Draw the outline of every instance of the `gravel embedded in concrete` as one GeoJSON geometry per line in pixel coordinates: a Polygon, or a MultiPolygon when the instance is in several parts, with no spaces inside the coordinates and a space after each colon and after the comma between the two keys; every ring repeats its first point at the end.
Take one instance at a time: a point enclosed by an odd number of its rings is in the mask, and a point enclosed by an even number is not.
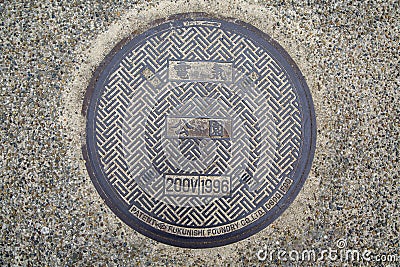
{"type": "Polygon", "coordinates": [[[296,250],[337,248],[337,240],[344,239],[347,243],[346,248],[362,251],[368,249],[374,254],[399,255],[399,221],[400,81],[399,67],[400,35],[400,8],[398,1],[338,2],[322,4],[318,1],[274,1],[268,5],[251,1],[215,2],[190,0],[166,2],[151,1],[125,3],[121,1],[106,2],[59,3],[55,1],[0,3],[0,127],[0,198],[1,202],[0,264],[15,266],[57,266],[94,265],[98,266],[167,265],[219,265],[246,266],[250,264],[283,265],[275,255],[272,263],[267,259],[262,263],[256,258],[260,249],[289,251],[296,250]],[[222,248],[194,250],[171,247],[144,237],[122,223],[103,202],[95,190],[85,170],[80,152],[80,144],[83,119],[79,117],[82,98],[86,88],[87,76],[116,42],[129,33],[141,29],[146,22],[172,14],[190,11],[200,11],[239,18],[265,31],[282,45],[296,62],[305,76],[313,96],[318,124],[317,147],[312,169],[302,191],[288,210],[268,228],[251,238],[222,248]]]}

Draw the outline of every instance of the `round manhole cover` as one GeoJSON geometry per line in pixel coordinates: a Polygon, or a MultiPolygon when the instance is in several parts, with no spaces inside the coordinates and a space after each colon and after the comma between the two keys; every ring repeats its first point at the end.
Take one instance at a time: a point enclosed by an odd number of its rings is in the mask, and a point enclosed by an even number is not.
{"type": "Polygon", "coordinates": [[[96,72],[88,89],[83,111],[87,119],[85,157],[91,178],[98,191],[115,214],[132,228],[149,237],[168,244],[184,247],[200,248],[224,245],[243,239],[261,230],[279,216],[293,200],[301,188],[309,171],[315,147],[315,117],[311,97],[304,79],[296,65],[282,48],[268,36],[250,25],[231,19],[215,19],[203,14],[185,14],[164,20],[145,32],[120,43],[106,59],[96,72]]]}

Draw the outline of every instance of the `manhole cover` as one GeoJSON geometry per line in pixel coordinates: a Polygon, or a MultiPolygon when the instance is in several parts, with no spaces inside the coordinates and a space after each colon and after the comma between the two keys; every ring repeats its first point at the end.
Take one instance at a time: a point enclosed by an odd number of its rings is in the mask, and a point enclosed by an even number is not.
{"type": "Polygon", "coordinates": [[[184,14],[159,22],[153,28],[120,43],[101,65],[95,74],[89,87],[83,109],[87,120],[85,155],[88,171],[98,191],[115,214],[132,228],[153,239],[176,246],[196,248],[213,247],[228,244],[245,238],[261,230],[279,216],[293,200],[303,185],[311,165],[315,143],[315,118],[311,97],[304,79],[293,61],[283,49],[266,35],[250,25],[231,19],[215,19],[203,14],[184,14]]]}

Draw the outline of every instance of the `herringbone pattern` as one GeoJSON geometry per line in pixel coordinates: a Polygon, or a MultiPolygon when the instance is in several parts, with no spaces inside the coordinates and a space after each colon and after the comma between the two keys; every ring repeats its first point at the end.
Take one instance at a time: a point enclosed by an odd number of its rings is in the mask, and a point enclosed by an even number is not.
{"type": "Polygon", "coordinates": [[[294,168],[302,146],[301,129],[302,111],[297,98],[295,89],[282,69],[266,51],[241,35],[215,27],[194,26],[178,28],[159,33],[149,37],[124,57],[118,67],[109,77],[97,107],[96,126],[97,149],[104,172],[121,197],[130,206],[134,205],[159,219],[185,226],[213,226],[236,220],[248,214],[267,200],[280,181],[291,173],[294,168]],[[233,137],[229,140],[165,139],[165,120],[167,116],[220,117],[232,119],[233,137]],[[231,177],[231,197],[164,196],[163,174],[201,174],[227,175],[231,177]],[[168,60],[233,62],[234,83],[179,82],[168,82],[168,60]],[[252,74],[256,74],[256,80],[251,80],[252,74]]]}

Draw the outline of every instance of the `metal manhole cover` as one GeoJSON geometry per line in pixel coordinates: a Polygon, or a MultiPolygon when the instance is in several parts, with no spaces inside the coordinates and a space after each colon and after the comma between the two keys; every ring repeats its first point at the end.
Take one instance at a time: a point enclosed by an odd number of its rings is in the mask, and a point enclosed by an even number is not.
{"type": "Polygon", "coordinates": [[[311,97],[304,79],[296,65],[282,48],[268,36],[250,25],[230,19],[215,19],[203,14],[182,14],[159,23],[153,28],[120,43],[106,59],[96,72],[88,89],[83,111],[87,118],[86,141],[84,154],[92,181],[107,204],[120,219],[141,233],[156,240],[176,246],[196,248],[214,247],[231,243],[245,238],[261,230],[279,216],[293,200],[301,188],[309,171],[315,147],[315,117],[311,97]]]}

